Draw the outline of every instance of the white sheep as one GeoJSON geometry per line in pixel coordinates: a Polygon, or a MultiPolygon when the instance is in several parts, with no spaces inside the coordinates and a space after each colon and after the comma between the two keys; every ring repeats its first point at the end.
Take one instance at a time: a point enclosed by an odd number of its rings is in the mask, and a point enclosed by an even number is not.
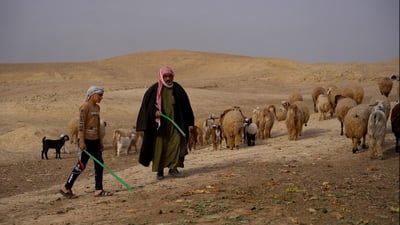
{"type": "Polygon", "coordinates": [[[383,102],[377,102],[373,107],[372,111],[369,117],[368,124],[367,133],[367,137],[369,149],[370,157],[373,158],[377,157],[381,159],[383,159],[383,146],[386,133],[387,123],[387,118],[384,111],[384,106],[383,102]]]}
{"type": "Polygon", "coordinates": [[[380,78],[377,83],[378,83],[378,87],[381,94],[381,95],[388,97],[392,89],[393,85],[393,80],[388,77],[382,77],[384,78],[380,78]]]}
{"type": "Polygon", "coordinates": [[[375,95],[377,96],[372,96],[369,102],[370,105],[375,105],[379,102],[382,102],[383,104],[384,110],[383,108],[386,118],[389,118],[390,113],[391,109],[391,105],[388,97],[387,97],[383,95],[375,95]]]}
{"type": "Polygon", "coordinates": [[[335,113],[336,117],[339,121],[341,126],[340,127],[340,135],[343,136],[344,132],[343,133],[344,123],[344,119],[349,110],[354,107],[357,106],[357,102],[353,99],[348,97],[340,96],[342,95],[337,95],[335,100],[336,104],[335,113]]]}
{"type": "Polygon", "coordinates": [[[282,121],[286,120],[287,112],[289,104],[289,102],[285,101],[281,101],[281,105],[278,109],[278,110],[275,111],[275,116],[277,120],[278,121],[282,121]]]}
{"type": "MultiPolygon", "coordinates": [[[[78,136],[79,118],[80,117],[76,117],[71,119],[68,124],[68,128],[70,135],[70,143],[72,144],[77,143],[78,136]]],[[[100,138],[103,139],[104,139],[105,135],[105,128],[107,125],[107,124],[106,120],[101,119],[100,122],[100,138]]]]}
{"type": "Polygon", "coordinates": [[[368,105],[364,104],[360,104],[350,109],[347,113],[344,119],[345,134],[348,139],[349,137],[352,141],[352,150],[354,154],[358,151],[358,144],[361,143],[362,148],[366,148],[366,143],[365,145],[366,139],[368,121],[371,110],[371,109],[368,105]]]}
{"type": "Polygon", "coordinates": [[[317,98],[316,102],[317,108],[318,113],[319,111],[319,121],[325,120],[326,118],[326,114],[332,111],[332,107],[329,101],[328,96],[324,94],[320,94],[317,98]]]}

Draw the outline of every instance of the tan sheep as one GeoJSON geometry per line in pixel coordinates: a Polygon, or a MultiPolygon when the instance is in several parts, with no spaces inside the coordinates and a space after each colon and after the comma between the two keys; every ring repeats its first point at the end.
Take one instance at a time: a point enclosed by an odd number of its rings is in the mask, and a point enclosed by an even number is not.
{"type": "Polygon", "coordinates": [[[333,111],[335,111],[336,106],[335,99],[337,95],[340,95],[345,97],[349,97],[353,99],[354,99],[354,97],[353,90],[349,88],[335,88],[333,89],[331,88],[327,90],[327,95],[332,106],[333,111]]]}
{"type": "Polygon", "coordinates": [[[317,109],[318,113],[319,111],[319,121],[321,121],[326,119],[326,114],[332,111],[332,107],[327,96],[324,94],[320,94],[317,99],[316,101],[317,109]]]}
{"type": "Polygon", "coordinates": [[[354,96],[354,92],[351,88],[347,87],[342,87],[344,88],[340,88],[336,90],[338,94],[340,94],[344,96],[353,98],[355,100],[354,96]]]}
{"type": "Polygon", "coordinates": [[[271,131],[275,121],[275,118],[276,110],[274,105],[269,105],[263,109],[262,116],[259,127],[260,139],[266,139],[271,138],[271,131]]]}
{"type": "Polygon", "coordinates": [[[288,106],[287,116],[285,121],[288,133],[288,139],[291,140],[297,140],[301,133],[302,128],[303,124],[303,114],[296,104],[292,104],[288,106]]]}
{"type": "MultiPolygon", "coordinates": [[[[309,110],[305,102],[301,101],[297,101],[293,103],[293,104],[297,105],[302,114],[302,122],[304,125],[305,126],[307,126],[310,116],[309,110]]],[[[300,132],[300,137],[302,134],[303,126],[302,126],[300,132]]]]}
{"type": "Polygon", "coordinates": [[[325,88],[321,87],[317,87],[313,89],[311,95],[313,103],[314,111],[316,114],[318,111],[316,101],[317,103],[317,100],[318,96],[322,94],[326,94],[326,92],[325,88]]]}
{"type": "Polygon", "coordinates": [[[340,96],[342,95],[337,95],[335,100],[336,104],[335,113],[336,117],[339,121],[341,126],[340,129],[340,134],[342,137],[344,133],[343,131],[344,123],[344,119],[346,115],[349,110],[357,105],[357,102],[353,99],[348,97],[340,96]]]}
{"type": "Polygon", "coordinates": [[[77,117],[71,119],[68,124],[68,128],[70,136],[70,143],[73,144],[77,143],[78,130],[79,122],[79,118],[77,117]]]}
{"type": "MultiPolygon", "coordinates": [[[[68,128],[70,135],[70,143],[72,144],[77,143],[78,135],[79,118],[77,117],[71,119],[68,124],[68,128]]],[[[105,135],[105,127],[107,126],[107,122],[105,120],[101,119],[100,122],[100,138],[103,139],[104,139],[105,135]]]]}
{"type": "Polygon", "coordinates": [[[366,148],[366,140],[368,121],[371,110],[371,109],[368,105],[364,104],[360,104],[350,109],[346,115],[344,119],[345,134],[348,139],[349,137],[352,141],[352,152],[355,153],[358,151],[358,144],[361,143],[362,148],[366,148]]]}
{"type": "Polygon", "coordinates": [[[388,77],[382,77],[384,78],[380,78],[377,83],[378,83],[379,90],[381,94],[387,97],[388,97],[392,89],[393,85],[393,80],[388,77]]]}
{"type": "Polygon", "coordinates": [[[226,142],[227,148],[230,148],[232,151],[235,146],[238,150],[243,136],[243,126],[245,117],[239,107],[234,107],[233,109],[229,109],[224,111],[221,115],[220,117],[223,137],[225,138],[226,142]]]}
{"type": "Polygon", "coordinates": [[[202,130],[201,134],[202,133],[201,139],[203,144],[208,144],[204,141],[206,140],[205,133],[206,132],[205,123],[206,119],[204,118],[199,118],[201,119],[196,118],[195,122],[195,126],[202,130]]]}
{"type": "Polygon", "coordinates": [[[351,89],[353,93],[353,99],[358,103],[356,104],[361,104],[363,100],[364,96],[364,91],[361,85],[359,84],[351,84],[353,85],[349,85],[347,88],[351,89]]]}
{"type": "Polygon", "coordinates": [[[300,93],[296,92],[292,93],[290,96],[289,94],[288,102],[291,104],[295,102],[296,101],[303,101],[303,97],[300,93]]]}
{"type": "Polygon", "coordinates": [[[204,145],[203,133],[203,130],[199,127],[195,126],[194,127],[196,130],[197,135],[196,139],[196,143],[199,143],[201,147],[202,146],[204,145]]]}

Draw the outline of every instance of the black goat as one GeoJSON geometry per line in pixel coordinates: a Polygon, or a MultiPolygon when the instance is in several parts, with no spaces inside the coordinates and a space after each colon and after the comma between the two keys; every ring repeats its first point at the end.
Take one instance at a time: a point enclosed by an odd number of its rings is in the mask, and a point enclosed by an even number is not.
{"type": "Polygon", "coordinates": [[[400,145],[399,141],[400,143],[400,103],[398,103],[393,107],[392,112],[392,114],[390,118],[390,119],[392,126],[392,130],[394,134],[395,137],[396,135],[396,152],[399,152],[400,145]]]}
{"type": "Polygon", "coordinates": [[[54,148],[56,151],[56,158],[62,159],[61,158],[61,149],[64,145],[66,141],[70,140],[68,135],[65,135],[56,140],[46,139],[46,137],[43,137],[42,142],[42,149],[41,158],[44,159],[44,156],[47,160],[48,158],[47,154],[49,149],[54,148]]]}
{"type": "Polygon", "coordinates": [[[396,152],[399,152],[400,146],[400,142],[399,144],[400,138],[400,103],[397,103],[392,110],[391,115],[391,121],[392,131],[394,134],[396,138],[396,146],[395,148],[396,152]]]}

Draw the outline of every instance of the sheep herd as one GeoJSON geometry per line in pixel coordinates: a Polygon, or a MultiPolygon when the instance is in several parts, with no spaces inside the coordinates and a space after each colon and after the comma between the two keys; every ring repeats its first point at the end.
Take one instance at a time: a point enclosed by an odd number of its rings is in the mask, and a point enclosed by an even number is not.
{"type": "MultiPolygon", "coordinates": [[[[388,98],[393,86],[392,79],[384,77],[377,82],[380,94],[372,97],[368,103],[363,103],[364,89],[358,84],[342,87],[331,85],[324,87],[315,87],[310,94],[313,102],[313,109],[315,113],[319,113],[318,121],[326,120],[329,116],[334,117],[339,121],[340,129],[340,135],[344,135],[351,140],[353,154],[361,148],[368,148],[370,157],[383,159],[383,147],[388,121],[391,121],[392,130],[396,138],[396,152],[399,152],[400,132],[400,107],[399,102],[392,110],[388,98]]],[[[217,116],[212,115],[207,118],[197,119],[194,128],[190,129],[188,146],[189,150],[196,149],[196,145],[205,146],[212,146],[212,150],[221,150],[224,142],[227,149],[239,149],[240,143],[245,143],[249,146],[254,145],[256,139],[261,140],[272,138],[271,131],[276,121],[284,121],[287,129],[288,140],[295,141],[302,135],[303,126],[307,126],[310,115],[307,104],[303,100],[303,96],[299,93],[292,93],[287,100],[282,101],[279,107],[271,104],[263,108],[254,108],[250,117],[244,116],[241,109],[237,106],[227,109],[217,116]]],[[[115,155],[120,156],[121,148],[126,148],[126,155],[132,146],[138,149],[137,140],[140,135],[136,135],[135,128],[127,130],[114,129],[112,145],[115,155]]],[[[68,125],[71,139],[71,143],[75,142],[77,133],[77,118],[73,118],[68,125]]],[[[102,120],[102,135],[104,135],[106,122],[102,120]]]]}
{"type": "MultiPolygon", "coordinates": [[[[339,121],[340,129],[340,135],[344,135],[351,140],[352,148],[352,152],[355,153],[361,148],[368,148],[370,158],[376,158],[383,159],[383,147],[388,121],[391,121],[392,130],[396,138],[396,152],[399,152],[400,130],[400,109],[399,102],[392,110],[388,98],[393,86],[393,81],[389,78],[384,77],[377,82],[380,94],[372,97],[368,103],[363,103],[364,97],[364,91],[361,85],[355,84],[343,87],[339,87],[332,85],[325,87],[316,87],[312,90],[311,95],[314,112],[319,114],[318,120],[321,121],[327,119],[329,114],[334,117],[339,121]]],[[[251,117],[247,118],[243,114],[240,107],[234,107],[226,110],[219,116],[211,116],[208,118],[198,120],[195,126],[198,133],[190,135],[194,148],[197,143],[204,145],[212,145],[214,150],[217,150],[217,146],[221,146],[221,142],[225,140],[227,149],[238,149],[241,142],[246,143],[250,146],[255,144],[251,141],[251,137],[249,126],[254,134],[254,139],[262,140],[271,138],[271,130],[275,121],[284,121],[287,129],[288,140],[293,141],[298,139],[302,134],[303,126],[307,126],[307,123],[310,117],[310,113],[302,95],[298,93],[292,93],[287,100],[281,102],[279,109],[274,105],[269,105],[261,109],[258,107],[253,110],[251,117]]]]}

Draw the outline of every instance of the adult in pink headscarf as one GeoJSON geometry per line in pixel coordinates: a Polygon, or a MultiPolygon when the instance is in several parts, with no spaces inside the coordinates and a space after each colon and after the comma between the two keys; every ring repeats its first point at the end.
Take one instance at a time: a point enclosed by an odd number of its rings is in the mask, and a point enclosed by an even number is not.
{"type": "Polygon", "coordinates": [[[174,81],[175,74],[171,68],[165,66],[160,68],[158,76],[158,82],[152,85],[145,93],[143,99],[139,112],[136,125],[136,130],[143,133],[143,143],[140,151],[139,162],[146,167],[152,162],[152,171],[157,173],[157,179],[164,179],[164,168],[169,168],[169,175],[176,177],[180,175],[178,167],[184,168],[184,158],[188,153],[187,145],[188,141],[189,131],[194,125],[194,116],[189,99],[187,94],[181,85],[174,81]],[[185,138],[172,123],[163,117],[159,117],[161,113],[172,119],[186,135],[185,138]]]}

